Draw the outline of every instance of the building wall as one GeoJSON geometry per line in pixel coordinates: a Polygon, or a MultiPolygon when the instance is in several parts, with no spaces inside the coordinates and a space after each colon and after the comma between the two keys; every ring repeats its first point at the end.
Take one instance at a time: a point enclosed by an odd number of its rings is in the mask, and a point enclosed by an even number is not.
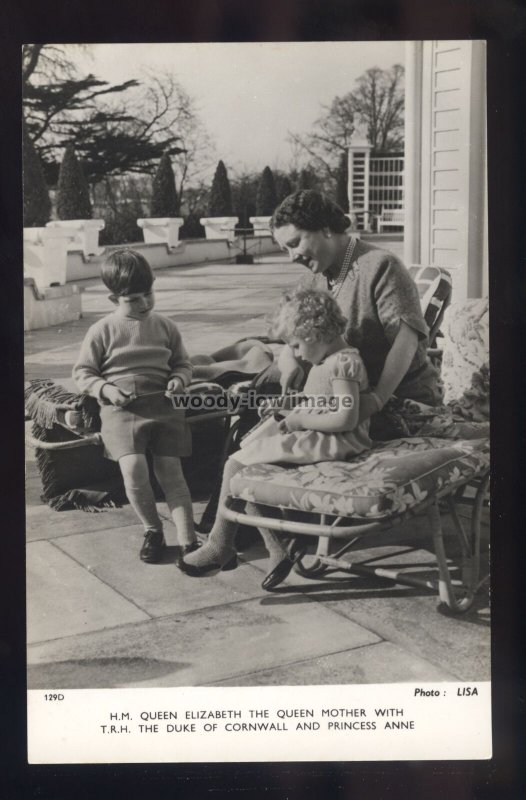
{"type": "MultiPolygon", "coordinates": [[[[485,46],[482,41],[424,41],[422,51],[421,114],[421,136],[420,263],[436,264],[450,270],[453,276],[454,298],[480,297],[486,282],[487,261],[485,209],[486,188],[485,95],[485,46]]],[[[418,158],[419,153],[407,153],[407,157],[418,158]]],[[[411,85],[407,91],[416,90],[411,85]]]]}

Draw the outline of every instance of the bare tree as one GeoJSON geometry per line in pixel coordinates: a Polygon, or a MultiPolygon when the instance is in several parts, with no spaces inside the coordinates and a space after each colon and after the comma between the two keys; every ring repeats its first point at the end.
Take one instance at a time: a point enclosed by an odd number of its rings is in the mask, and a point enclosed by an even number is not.
{"type": "Polygon", "coordinates": [[[173,74],[169,72],[153,74],[149,72],[146,78],[145,86],[138,103],[144,117],[150,114],[156,119],[157,134],[162,136],[177,135],[181,151],[175,154],[172,161],[176,177],[179,200],[182,201],[186,187],[200,182],[203,175],[216,161],[215,148],[211,138],[199,116],[195,102],[173,74]]]}
{"type": "Polygon", "coordinates": [[[375,67],[368,70],[357,81],[359,87],[352,93],[354,114],[367,129],[367,138],[372,147],[373,152],[382,152],[403,149],[404,118],[404,67],[398,64],[386,71],[375,67]]]}
{"type": "Polygon", "coordinates": [[[403,126],[404,92],[403,86],[404,68],[400,65],[394,65],[389,71],[374,66],[357,79],[355,89],[342,97],[336,96],[329,106],[322,106],[324,112],[314,123],[312,132],[307,134],[292,133],[288,136],[297,154],[302,153],[307,166],[320,175],[321,180],[336,182],[341,157],[348,149],[357,128],[364,129],[374,152],[397,150],[403,147],[403,126]]]}
{"type": "Polygon", "coordinates": [[[178,191],[180,199],[188,182],[197,179],[214,161],[211,141],[198,116],[193,100],[172,74],[147,74],[114,86],[91,75],[79,78],[70,55],[69,46],[41,45],[28,45],[24,51],[24,110],[28,132],[43,162],[48,182],[55,183],[63,148],[71,143],[82,160],[84,171],[92,186],[108,177],[126,174],[152,174],[165,150],[171,155],[177,175],[178,191]]]}

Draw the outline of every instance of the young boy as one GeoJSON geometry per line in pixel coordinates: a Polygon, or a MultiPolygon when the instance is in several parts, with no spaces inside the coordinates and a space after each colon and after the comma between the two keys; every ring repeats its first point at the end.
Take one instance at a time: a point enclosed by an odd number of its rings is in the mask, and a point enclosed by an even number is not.
{"type": "Polygon", "coordinates": [[[155,300],[152,288],[154,277],[148,262],[141,254],[131,249],[121,249],[108,256],[101,269],[101,279],[110,292],[109,299],[116,307],[114,311],[94,324],[88,331],[82,345],[79,357],[73,369],[73,377],[80,391],[96,397],[100,405],[101,433],[107,457],[118,461],[128,499],[144,527],[145,535],[139,558],[146,562],[155,564],[161,560],[165,543],[161,519],[158,514],[149,476],[146,450],[152,453],[154,471],[163,491],[176,528],[183,555],[199,547],[194,531],[191,498],[182,470],[180,458],[191,453],[191,435],[182,410],[175,410],[164,392],[183,393],[191,380],[192,367],[177,327],[172,320],[153,311],[155,300]]]}

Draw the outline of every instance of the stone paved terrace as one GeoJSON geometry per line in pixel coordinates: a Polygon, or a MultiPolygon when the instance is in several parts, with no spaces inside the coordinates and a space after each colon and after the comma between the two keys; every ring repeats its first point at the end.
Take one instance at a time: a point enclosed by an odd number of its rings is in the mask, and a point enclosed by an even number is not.
{"type": "MultiPolygon", "coordinates": [[[[129,507],[97,514],[53,511],[40,501],[40,482],[33,454],[29,449],[27,469],[27,529],[29,688],[79,688],[207,685],[320,684],[489,679],[489,616],[487,595],[483,590],[469,614],[453,619],[436,613],[436,598],[420,590],[401,587],[371,578],[341,576],[336,583],[323,580],[309,581],[294,573],[278,592],[266,593],[259,586],[265,573],[266,555],[260,541],[251,541],[241,553],[238,569],[194,580],[175,569],[175,532],[163,503],[158,505],[166,523],[169,547],[163,564],[147,566],[138,559],[142,531],[129,507]]],[[[246,335],[265,332],[264,314],[271,308],[280,291],[304,274],[300,267],[283,262],[283,256],[271,256],[252,266],[214,264],[166,269],[156,275],[157,310],[176,318],[190,353],[208,352],[246,335]]],[[[36,331],[26,336],[27,378],[67,379],[86,328],[108,310],[105,289],[95,280],[83,282],[83,319],[60,327],[36,331]]],[[[405,532],[422,542],[416,560],[427,565],[431,560],[423,520],[414,520],[405,532]]],[[[200,518],[203,502],[194,504],[196,518],[200,518]]]]}

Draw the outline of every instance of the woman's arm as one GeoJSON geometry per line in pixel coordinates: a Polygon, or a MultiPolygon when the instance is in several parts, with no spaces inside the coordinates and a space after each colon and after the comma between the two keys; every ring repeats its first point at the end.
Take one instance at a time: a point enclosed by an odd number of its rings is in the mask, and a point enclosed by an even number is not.
{"type": "Polygon", "coordinates": [[[383,408],[386,403],[396,390],[407,372],[413,360],[418,344],[418,332],[401,320],[399,331],[388,353],[379,381],[373,392],[363,396],[360,411],[360,422],[383,408]]]}
{"type": "Polygon", "coordinates": [[[351,431],[355,428],[359,420],[360,396],[358,381],[341,378],[333,379],[333,397],[328,400],[334,402],[336,408],[323,413],[310,413],[306,410],[302,410],[301,407],[290,412],[285,419],[280,422],[280,431],[289,432],[296,430],[312,430],[327,433],[335,433],[351,431]]]}

